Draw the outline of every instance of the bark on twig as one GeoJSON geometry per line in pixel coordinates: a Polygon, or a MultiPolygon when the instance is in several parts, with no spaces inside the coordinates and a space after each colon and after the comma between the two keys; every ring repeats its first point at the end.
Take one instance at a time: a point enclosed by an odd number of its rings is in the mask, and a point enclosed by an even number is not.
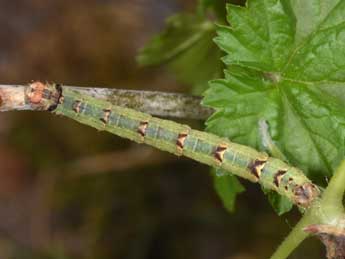
{"type": "Polygon", "coordinates": [[[73,89],[89,95],[96,98],[106,100],[116,105],[130,108],[157,116],[205,120],[213,113],[212,109],[201,106],[201,97],[185,94],[154,91],[146,91],[130,90],[107,88],[76,87],[68,86],[73,89]]]}
{"type": "Polygon", "coordinates": [[[29,86],[19,85],[0,85],[0,111],[22,110],[34,110],[31,106],[27,101],[26,95],[28,87],[29,86]]]}
{"type": "MultiPolygon", "coordinates": [[[[130,90],[107,88],[64,86],[62,87],[70,88],[97,98],[109,101],[115,105],[135,109],[155,116],[181,118],[186,119],[196,119],[205,120],[212,114],[213,110],[209,108],[205,108],[200,105],[201,97],[177,93],[170,93],[154,91],[146,91],[130,90]]],[[[21,110],[42,110],[38,107],[33,105],[28,102],[29,85],[0,85],[0,111],[21,110]]]]}

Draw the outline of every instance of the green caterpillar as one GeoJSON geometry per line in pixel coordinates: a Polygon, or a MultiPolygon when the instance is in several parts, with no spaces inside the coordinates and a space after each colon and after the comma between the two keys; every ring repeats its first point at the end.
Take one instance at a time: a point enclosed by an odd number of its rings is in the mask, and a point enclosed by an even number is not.
{"type": "Polygon", "coordinates": [[[200,162],[214,167],[223,169],[229,172],[254,182],[259,182],[264,188],[274,190],[290,199],[294,203],[303,208],[307,208],[320,193],[319,189],[298,169],[278,159],[270,157],[265,153],[259,152],[249,147],[235,143],[212,134],[191,129],[189,126],[153,117],[147,114],[130,109],[112,105],[111,103],[93,98],[55,84],[44,84],[40,82],[30,84],[27,95],[28,101],[31,105],[35,105],[44,110],[48,110],[56,114],[66,116],[84,124],[91,126],[99,130],[104,130],[139,143],[144,143],[179,156],[185,156],[200,162]]]}

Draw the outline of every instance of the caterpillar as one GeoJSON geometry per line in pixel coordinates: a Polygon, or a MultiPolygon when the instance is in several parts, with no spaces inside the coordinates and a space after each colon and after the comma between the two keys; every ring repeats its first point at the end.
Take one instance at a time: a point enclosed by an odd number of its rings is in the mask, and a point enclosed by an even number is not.
{"type": "Polygon", "coordinates": [[[286,197],[299,207],[306,208],[320,195],[320,189],[315,185],[304,175],[302,171],[264,153],[243,145],[237,144],[213,134],[191,129],[189,126],[171,121],[153,117],[151,115],[134,110],[113,105],[108,102],[84,95],[58,84],[46,84],[39,82],[34,82],[28,86],[27,100],[30,104],[38,106],[43,110],[47,110],[58,115],[62,115],[100,130],[104,130],[124,138],[140,143],[144,143],[179,156],[185,156],[210,166],[223,169],[233,174],[260,184],[267,189],[273,190],[286,197]]]}

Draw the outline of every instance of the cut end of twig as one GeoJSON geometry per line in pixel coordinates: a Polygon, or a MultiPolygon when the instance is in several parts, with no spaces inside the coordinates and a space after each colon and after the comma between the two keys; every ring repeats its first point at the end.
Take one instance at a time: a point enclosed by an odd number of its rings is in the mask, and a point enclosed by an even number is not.
{"type": "Polygon", "coordinates": [[[56,107],[62,92],[60,85],[54,84],[44,83],[36,81],[26,85],[0,85],[0,111],[23,110],[47,110],[51,111],[56,107]]]}
{"type": "Polygon", "coordinates": [[[323,243],[326,247],[327,253],[327,258],[330,259],[344,259],[345,257],[345,228],[338,226],[322,224],[318,224],[314,225],[311,225],[303,229],[307,232],[317,236],[323,243]]]}

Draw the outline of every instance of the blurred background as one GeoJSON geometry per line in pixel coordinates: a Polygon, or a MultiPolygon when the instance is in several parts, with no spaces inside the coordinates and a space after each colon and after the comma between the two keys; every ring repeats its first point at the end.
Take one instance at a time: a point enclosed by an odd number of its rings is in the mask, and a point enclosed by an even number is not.
{"type": "MultiPolygon", "coordinates": [[[[0,258],[31,259],[35,258],[84,259],[95,258],[154,259],[158,258],[239,259],[268,258],[299,218],[297,210],[286,216],[278,217],[268,203],[258,186],[243,181],[248,191],[240,196],[235,213],[229,214],[223,207],[214,190],[209,167],[121,139],[115,136],[78,124],[73,121],[42,112],[10,112],[0,114],[0,258]]],[[[24,0],[0,1],[0,77],[3,84],[21,84],[36,80],[40,80],[80,86],[96,86],[144,90],[153,90],[190,93],[190,86],[179,83],[164,67],[140,68],[135,61],[136,53],[153,35],[161,30],[167,17],[177,12],[195,10],[196,0],[78,0],[70,1],[24,0]]],[[[321,258],[323,249],[317,240],[310,239],[290,258],[321,258]]],[[[203,129],[203,121],[183,121],[196,128],[203,129]]]]}

